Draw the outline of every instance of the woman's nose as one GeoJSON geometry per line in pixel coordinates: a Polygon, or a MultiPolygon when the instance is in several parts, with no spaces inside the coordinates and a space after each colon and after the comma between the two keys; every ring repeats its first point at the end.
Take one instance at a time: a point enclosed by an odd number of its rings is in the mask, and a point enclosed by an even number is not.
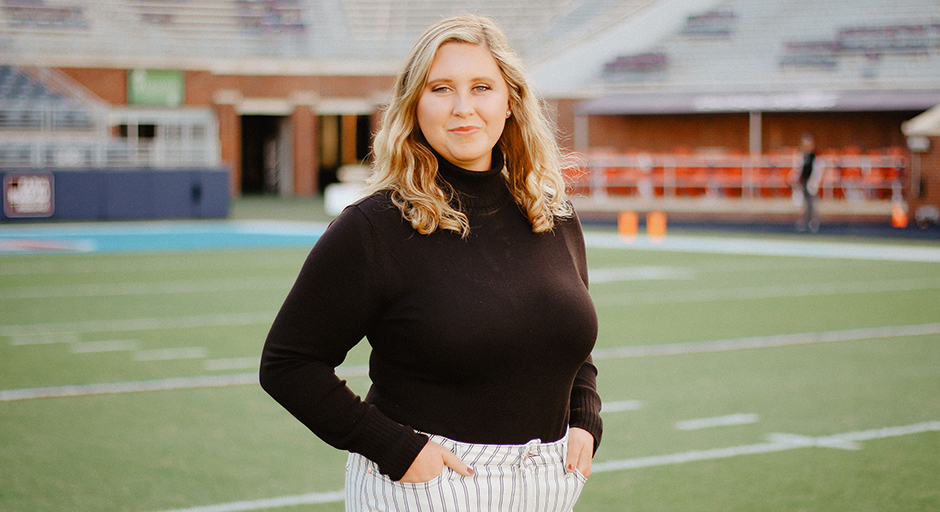
{"type": "Polygon", "coordinates": [[[458,93],[455,98],[455,102],[453,111],[454,115],[461,116],[465,116],[473,112],[472,100],[467,93],[458,93]]]}

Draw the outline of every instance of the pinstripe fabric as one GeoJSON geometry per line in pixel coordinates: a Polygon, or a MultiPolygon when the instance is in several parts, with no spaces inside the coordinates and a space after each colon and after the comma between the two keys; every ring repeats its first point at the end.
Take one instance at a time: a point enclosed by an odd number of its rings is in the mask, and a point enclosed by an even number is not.
{"type": "Polygon", "coordinates": [[[431,440],[441,444],[455,453],[475,471],[474,477],[464,477],[446,467],[441,475],[429,482],[417,483],[396,482],[379,473],[378,466],[360,454],[351,453],[348,460],[346,479],[346,512],[571,512],[586,480],[579,472],[569,473],[565,471],[564,462],[567,450],[567,437],[552,443],[544,443],[534,440],[524,445],[484,445],[457,442],[440,436],[431,435],[431,440]]]}

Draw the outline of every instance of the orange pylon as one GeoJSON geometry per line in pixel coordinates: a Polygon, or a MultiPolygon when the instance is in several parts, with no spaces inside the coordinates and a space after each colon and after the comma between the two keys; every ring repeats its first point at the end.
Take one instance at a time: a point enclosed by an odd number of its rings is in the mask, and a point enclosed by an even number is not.
{"type": "Polygon", "coordinates": [[[623,240],[627,242],[633,242],[635,239],[638,231],[639,221],[639,215],[634,211],[621,211],[618,216],[618,232],[623,240]]]}
{"type": "Polygon", "coordinates": [[[891,225],[896,228],[906,228],[908,224],[908,217],[906,212],[904,208],[901,204],[895,203],[892,206],[891,225]]]}
{"type": "Polygon", "coordinates": [[[647,234],[651,242],[656,243],[660,243],[665,239],[667,228],[667,217],[665,213],[661,211],[652,211],[647,213],[646,222],[647,234]]]}

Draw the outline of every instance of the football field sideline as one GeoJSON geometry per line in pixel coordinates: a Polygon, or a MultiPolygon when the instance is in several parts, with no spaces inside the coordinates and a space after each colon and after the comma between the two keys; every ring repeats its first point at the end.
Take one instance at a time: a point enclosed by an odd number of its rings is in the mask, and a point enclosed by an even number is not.
{"type": "MultiPolygon", "coordinates": [[[[586,231],[591,288],[600,328],[594,353],[606,432],[589,485],[576,508],[577,512],[693,510],[865,509],[876,492],[889,492],[898,511],[930,509],[933,499],[940,406],[935,398],[940,364],[940,245],[922,241],[779,235],[700,236],[677,231],[658,244],[640,235],[630,243],[611,230],[586,231]]],[[[114,238],[90,252],[0,254],[0,456],[7,468],[0,509],[16,512],[58,510],[226,512],[271,509],[342,511],[342,469],[346,454],[319,441],[259,388],[257,371],[263,339],[314,241],[314,224],[256,223],[251,229],[270,232],[271,245],[236,245],[237,235],[212,248],[197,248],[210,222],[169,237],[177,223],[146,228],[133,238],[130,226],[118,226],[128,240],[157,236],[181,242],[178,247],[119,249],[114,238]]],[[[358,344],[337,371],[357,395],[368,392],[368,344],[358,344]]],[[[88,227],[75,225],[68,237],[88,227]]]]}

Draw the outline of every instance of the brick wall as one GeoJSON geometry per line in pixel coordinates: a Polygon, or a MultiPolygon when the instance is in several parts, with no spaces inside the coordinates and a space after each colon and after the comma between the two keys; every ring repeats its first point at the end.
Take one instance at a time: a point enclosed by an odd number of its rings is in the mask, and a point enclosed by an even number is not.
{"type": "MultiPolygon", "coordinates": [[[[745,113],[733,114],[703,114],[591,116],[589,126],[590,147],[620,150],[633,150],[655,152],[671,152],[677,147],[694,148],[722,148],[734,151],[747,152],[749,148],[749,115],[745,113]]],[[[901,123],[915,116],[921,112],[822,112],[818,113],[764,113],[761,120],[763,152],[798,147],[800,136],[804,131],[814,134],[819,150],[857,146],[863,150],[884,148],[892,146],[907,147],[901,128],[901,123]]],[[[558,125],[570,125],[561,120],[558,125]]]]}
{"type": "Polygon", "coordinates": [[[127,101],[127,71],[122,69],[95,69],[73,68],[60,68],[63,72],[105,101],[113,105],[124,105],[127,101]]]}

